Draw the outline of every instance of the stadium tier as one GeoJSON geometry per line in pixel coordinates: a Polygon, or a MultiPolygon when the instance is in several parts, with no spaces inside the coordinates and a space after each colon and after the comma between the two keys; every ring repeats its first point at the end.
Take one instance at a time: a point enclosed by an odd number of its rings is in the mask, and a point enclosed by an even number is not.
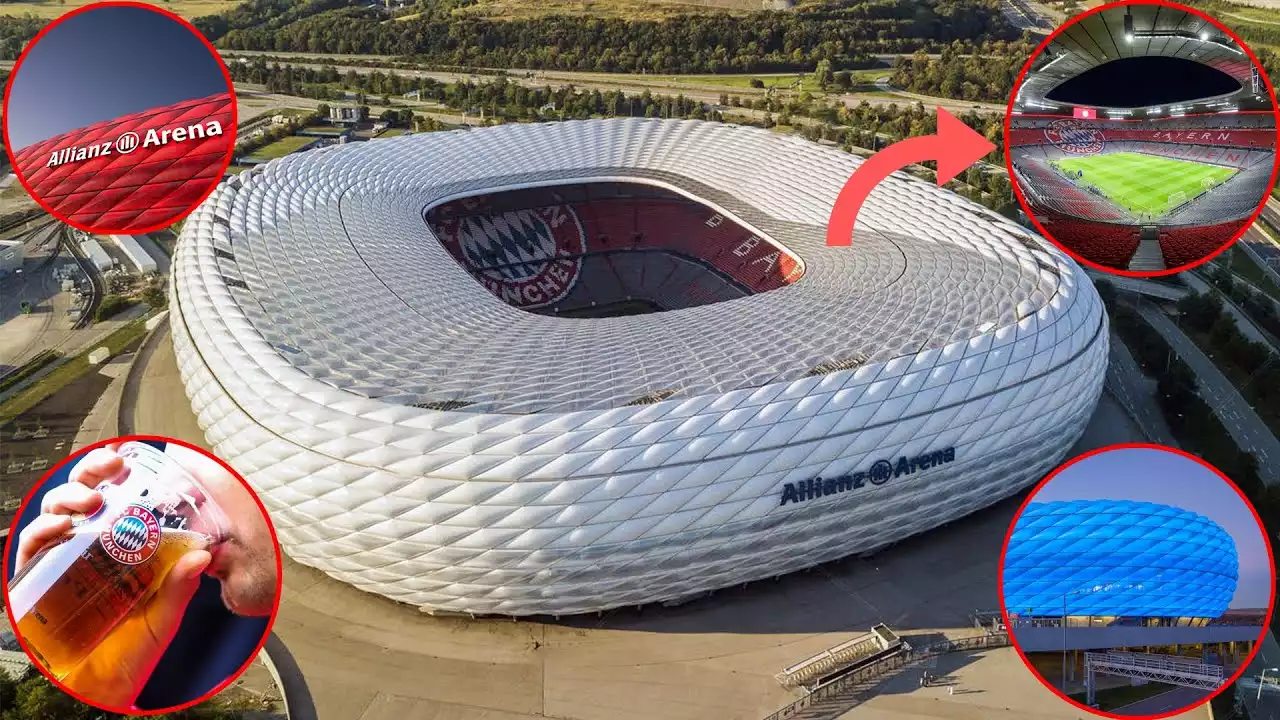
{"type": "Polygon", "coordinates": [[[1248,220],[1198,227],[1177,227],[1159,231],[1159,243],[1167,263],[1172,267],[1192,262],[1230,241],[1245,225],[1248,220]]]}
{"type": "Polygon", "coordinates": [[[173,265],[172,336],[184,383],[210,444],[260,491],[290,556],[365,590],[434,611],[514,615],[579,613],[659,601],[673,601],[877,549],[986,507],[1037,481],[1061,459],[1083,431],[1101,392],[1108,352],[1105,312],[1085,273],[1051,244],[972,202],[901,173],[884,180],[866,200],[851,247],[828,247],[824,236],[833,201],[861,160],[838,150],[762,130],[695,121],[619,119],[509,125],[340,145],[281,158],[227,180],[185,223],[173,265]]]}
{"type": "Polygon", "coordinates": [[[1085,259],[1107,267],[1132,270],[1169,269],[1192,263],[1213,253],[1235,237],[1227,230],[1240,228],[1267,193],[1276,160],[1274,118],[1272,112],[1140,120],[1083,120],[1059,117],[1016,117],[1011,120],[1010,157],[1020,189],[1031,210],[1054,238],[1085,259]],[[1155,239],[1157,230],[1171,232],[1178,240],[1166,241],[1167,232],[1155,239]],[[1140,228],[1148,228],[1147,240],[1138,240],[1140,228]]]}
{"type": "Polygon", "coordinates": [[[768,291],[793,283],[803,275],[803,267],[789,252],[695,201],[659,187],[625,183],[598,183],[510,191],[502,194],[468,198],[436,206],[427,215],[428,223],[456,260],[493,293],[514,306],[546,314],[587,313],[600,318],[614,311],[635,315],[641,308],[658,311],[690,307],[768,291]],[[558,253],[565,272],[579,278],[573,283],[536,282],[545,255],[558,253]],[[573,236],[558,249],[557,238],[567,233],[573,236]],[[544,290],[554,286],[554,297],[544,290]]]}

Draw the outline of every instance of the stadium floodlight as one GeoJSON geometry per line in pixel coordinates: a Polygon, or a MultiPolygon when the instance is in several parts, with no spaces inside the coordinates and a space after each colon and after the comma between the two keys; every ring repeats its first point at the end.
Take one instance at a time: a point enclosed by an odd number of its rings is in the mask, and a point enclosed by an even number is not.
{"type": "Polygon", "coordinates": [[[1208,41],[1210,36],[1207,30],[1202,29],[1199,34],[1199,39],[1203,42],[1208,41]]]}
{"type": "Polygon", "coordinates": [[[1134,39],[1134,30],[1133,17],[1131,13],[1131,9],[1127,9],[1124,17],[1123,24],[1125,38],[1127,42],[1132,43],[1134,39]]]}

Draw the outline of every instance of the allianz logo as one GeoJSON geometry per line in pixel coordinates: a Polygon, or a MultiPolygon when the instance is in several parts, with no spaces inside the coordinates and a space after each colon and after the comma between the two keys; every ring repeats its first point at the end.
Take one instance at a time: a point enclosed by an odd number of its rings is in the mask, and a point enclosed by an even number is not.
{"type": "Polygon", "coordinates": [[[69,163],[81,162],[90,159],[113,155],[122,155],[131,153],[140,147],[144,148],[159,147],[178,142],[185,142],[223,135],[224,131],[221,123],[215,119],[204,122],[173,128],[149,129],[141,137],[137,132],[128,131],[120,135],[113,141],[106,141],[85,146],[75,146],[59,149],[51,154],[45,167],[55,167],[69,163]]]}
{"type": "Polygon", "coordinates": [[[878,486],[903,475],[908,475],[954,461],[956,456],[954,446],[915,456],[900,456],[895,462],[890,459],[878,460],[866,470],[827,478],[817,477],[795,483],[786,483],[782,493],[780,505],[784,506],[790,502],[798,503],[862,488],[868,483],[878,486]]]}

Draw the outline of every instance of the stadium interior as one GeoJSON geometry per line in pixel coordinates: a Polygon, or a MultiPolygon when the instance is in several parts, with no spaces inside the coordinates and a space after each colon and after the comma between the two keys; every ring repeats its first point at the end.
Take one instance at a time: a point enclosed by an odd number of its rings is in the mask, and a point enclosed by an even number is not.
{"type": "Polygon", "coordinates": [[[1245,52],[1224,32],[1197,15],[1162,6],[1133,4],[1086,17],[1059,35],[1035,60],[1015,98],[1008,139],[1010,159],[1016,182],[1037,222],[1056,240],[1085,260],[1120,270],[1157,271],[1181,267],[1210,255],[1232,240],[1247,224],[1266,193],[1276,166],[1276,116],[1265,85],[1245,52]],[[1126,106],[1070,103],[1055,99],[1055,89],[1086,76],[1104,75],[1094,83],[1106,90],[1106,70],[1136,58],[1154,58],[1176,63],[1195,62],[1226,79],[1235,90],[1206,97],[1196,95],[1203,89],[1180,87],[1177,75],[1151,77],[1151,84],[1167,90],[1161,105],[1132,104],[1149,98],[1136,93],[1126,106]]]}
{"type": "Polygon", "coordinates": [[[541,314],[565,317],[615,317],[688,308],[768,292],[796,282],[803,274],[803,265],[792,253],[722,213],[685,196],[655,185],[621,182],[598,182],[523,188],[452,200],[427,210],[427,225],[459,264],[494,295],[517,308],[541,314]]]}

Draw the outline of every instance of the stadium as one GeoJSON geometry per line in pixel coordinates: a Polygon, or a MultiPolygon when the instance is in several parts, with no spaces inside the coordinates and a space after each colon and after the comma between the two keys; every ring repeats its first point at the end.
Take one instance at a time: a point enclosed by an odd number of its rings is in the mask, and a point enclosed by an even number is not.
{"type": "Polygon", "coordinates": [[[70,131],[19,149],[13,154],[17,173],[31,194],[50,210],[80,229],[126,234],[168,225],[215,186],[231,155],[235,139],[235,103],[229,92],[151,109],[70,131]]]}
{"type": "Polygon", "coordinates": [[[850,249],[826,246],[826,224],[835,196],[861,160],[837,150],[759,129],[696,121],[616,119],[458,130],[331,147],[282,158],[229,179],[187,219],[173,264],[171,323],[175,354],[186,391],[209,443],[262,493],[289,556],[364,590],[435,612],[510,615],[566,615],[655,602],[675,602],[886,546],[977,511],[1038,481],[1078,439],[1101,393],[1108,352],[1105,312],[1086,275],[1051,244],[971,202],[901,173],[888,178],[867,199],[850,249]]]}
{"type": "Polygon", "coordinates": [[[1192,706],[1221,686],[1246,663],[1268,620],[1268,608],[1232,608],[1241,576],[1236,540],[1222,525],[1196,512],[1162,503],[1129,500],[1077,499],[1028,503],[1014,523],[1003,557],[1000,582],[1006,621],[1027,663],[1047,682],[1064,689],[1083,689],[1089,705],[1109,686],[1153,683],[1153,693],[1169,693],[1162,702],[1170,708],[1192,706]]]}
{"type": "Polygon", "coordinates": [[[1006,608],[1013,614],[1036,616],[1085,616],[1123,618],[1186,618],[1198,624],[1223,616],[1235,592],[1238,578],[1238,561],[1234,540],[1220,525],[1192,511],[1154,503],[1120,500],[1031,502],[1018,518],[1010,538],[1004,565],[1003,585],[1006,608]]]}
{"type": "Polygon", "coordinates": [[[1162,5],[1132,4],[1088,14],[1061,30],[1032,61],[1012,102],[1006,145],[1011,170],[1028,215],[1049,235],[1077,257],[1108,268],[1138,272],[1173,270],[1196,262],[1214,253],[1241,233],[1268,192],[1276,164],[1276,123],[1270,91],[1247,53],[1232,37],[1202,16],[1162,5]],[[1137,107],[1133,76],[1138,69],[1165,68],[1144,80],[1172,101],[1137,107]],[[1182,72],[1203,75],[1202,84],[1179,87],[1182,72]],[[1113,104],[1100,104],[1097,99],[1115,99],[1113,104]]]}

